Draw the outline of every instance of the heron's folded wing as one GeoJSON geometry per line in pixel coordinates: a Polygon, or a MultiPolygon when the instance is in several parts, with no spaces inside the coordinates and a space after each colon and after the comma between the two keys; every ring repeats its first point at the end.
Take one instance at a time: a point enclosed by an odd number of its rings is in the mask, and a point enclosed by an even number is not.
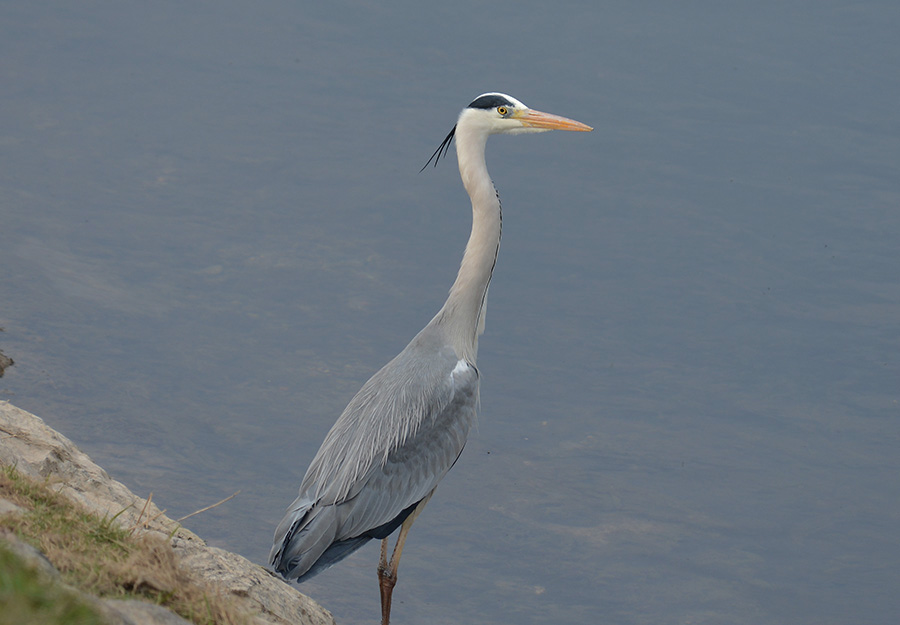
{"type": "Polygon", "coordinates": [[[375,463],[362,480],[355,496],[339,506],[341,521],[340,537],[352,537],[388,522],[410,506],[425,498],[437,485],[457,460],[465,445],[468,432],[476,417],[477,391],[477,374],[474,369],[453,374],[453,393],[442,409],[424,421],[415,432],[389,453],[382,463],[375,463]]]}
{"type": "Polygon", "coordinates": [[[349,538],[388,522],[405,509],[428,495],[455,462],[464,447],[468,432],[475,419],[478,396],[478,372],[472,365],[456,359],[451,349],[442,349],[423,359],[419,350],[405,350],[368,381],[354,398],[326,438],[304,479],[302,490],[320,505],[339,505],[339,539],[349,538]]]}

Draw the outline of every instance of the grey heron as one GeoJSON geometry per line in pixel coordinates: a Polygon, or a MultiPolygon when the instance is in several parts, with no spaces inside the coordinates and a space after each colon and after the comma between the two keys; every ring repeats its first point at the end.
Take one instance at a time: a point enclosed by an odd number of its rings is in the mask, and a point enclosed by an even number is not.
{"type": "Polygon", "coordinates": [[[370,378],[356,394],[326,436],[302,480],[300,492],[277,527],[269,560],[274,570],[289,580],[304,581],[344,558],[372,539],[382,540],[378,573],[381,595],[383,625],[388,625],[392,593],[403,548],[409,529],[439,483],[460,456],[475,418],[479,392],[479,372],[476,365],[479,336],[483,333],[487,294],[501,239],[501,203],[485,164],[485,144],[490,135],[540,132],[550,130],[589,131],[593,128],[574,120],[530,109],[518,100],[501,92],[478,95],[460,114],[456,124],[426,164],[445,156],[455,136],[461,180],[472,201],[473,225],[456,280],[444,305],[403,351],[370,378]],[[401,531],[388,561],[388,537],[399,527],[401,531]]]}

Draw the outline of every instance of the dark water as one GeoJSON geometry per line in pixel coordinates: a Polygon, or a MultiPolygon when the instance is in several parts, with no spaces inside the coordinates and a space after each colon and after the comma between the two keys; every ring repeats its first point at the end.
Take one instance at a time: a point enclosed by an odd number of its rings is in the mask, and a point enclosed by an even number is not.
{"type": "MultiPolygon", "coordinates": [[[[213,543],[263,563],[272,532],[325,432],[361,383],[403,346],[439,307],[454,276],[470,225],[468,203],[453,162],[417,173],[466,103],[483,91],[503,90],[535,107],[590,123],[594,133],[494,138],[488,162],[504,201],[504,238],[478,363],[483,374],[481,421],[464,454],[416,525],[404,553],[394,611],[396,623],[689,623],[804,624],[893,623],[900,612],[900,88],[900,9],[894,2],[670,3],[322,3],[2,3],[0,17],[0,348],[17,361],[0,383],[0,396],[46,418],[138,494],[150,494],[176,519],[240,490],[236,499],[185,523],[213,543]]],[[[345,624],[377,621],[376,544],[303,586],[345,624]]]]}

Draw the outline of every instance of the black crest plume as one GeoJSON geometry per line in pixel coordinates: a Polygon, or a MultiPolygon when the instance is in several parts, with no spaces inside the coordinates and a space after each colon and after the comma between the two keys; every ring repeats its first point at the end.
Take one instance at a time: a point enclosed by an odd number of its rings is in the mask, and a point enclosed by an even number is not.
{"type": "Polygon", "coordinates": [[[456,124],[454,126],[437,149],[431,156],[420,171],[420,173],[434,160],[434,167],[436,167],[441,158],[446,156],[449,151],[451,143],[456,131],[456,124]]]}

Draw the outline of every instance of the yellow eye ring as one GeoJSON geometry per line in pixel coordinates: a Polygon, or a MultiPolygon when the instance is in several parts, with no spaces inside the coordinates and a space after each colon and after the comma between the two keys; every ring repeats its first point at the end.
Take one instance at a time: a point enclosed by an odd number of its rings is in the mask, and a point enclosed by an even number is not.
{"type": "Polygon", "coordinates": [[[502,116],[506,116],[508,114],[508,110],[507,108],[503,106],[499,106],[497,109],[498,114],[502,116]]]}

